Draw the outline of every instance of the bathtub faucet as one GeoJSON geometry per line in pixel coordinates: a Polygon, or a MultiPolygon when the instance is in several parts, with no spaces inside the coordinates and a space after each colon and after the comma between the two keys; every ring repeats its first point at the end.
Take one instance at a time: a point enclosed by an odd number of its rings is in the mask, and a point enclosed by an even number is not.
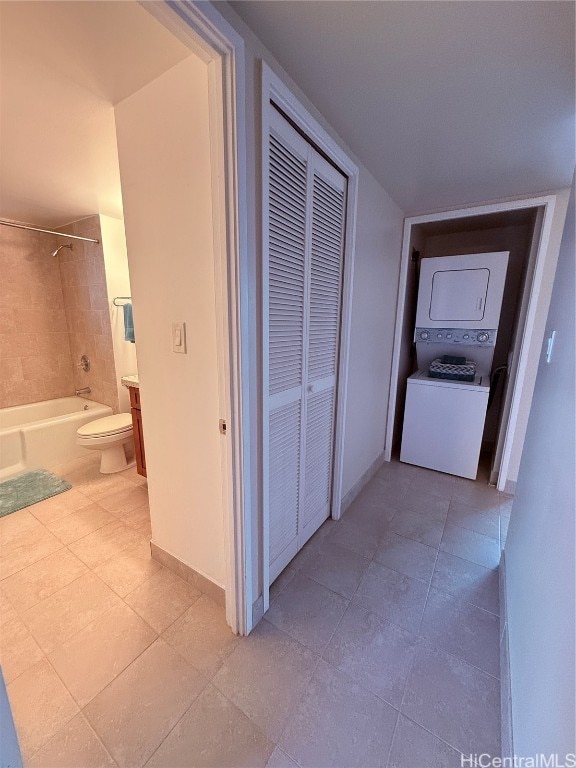
{"type": "Polygon", "coordinates": [[[76,389],[75,392],[76,396],[87,395],[91,394],[91,388],[89,387],[83,387],[85,388],[76,389]]]}

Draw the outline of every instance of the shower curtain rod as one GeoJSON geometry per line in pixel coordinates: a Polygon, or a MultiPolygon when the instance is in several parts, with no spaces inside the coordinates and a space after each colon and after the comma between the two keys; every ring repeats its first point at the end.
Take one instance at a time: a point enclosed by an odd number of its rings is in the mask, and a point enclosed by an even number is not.
{"type": "Polygon", "coordinates": [[[68,239],[72,239],[86,241],[99,244],[101,240],[91,238],[68,234],[51,230],[19,224],[2,220],[0,220],[0,225],[2,225],[43,233],[64,237],[68,239]]]}

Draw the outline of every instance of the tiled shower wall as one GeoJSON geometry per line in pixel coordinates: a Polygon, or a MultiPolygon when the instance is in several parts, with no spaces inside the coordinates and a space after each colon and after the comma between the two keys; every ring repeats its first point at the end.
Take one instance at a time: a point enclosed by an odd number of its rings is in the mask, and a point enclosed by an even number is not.
{"type": "Polygon", "coordinates": [[[8,227],[0,227],[0,407],[4,407],[74,395],[74,376],[58,259],[51,256],[60,238],[8,227]]]}
{"type": "MultiPolygon", "coordinates": [[[[102,245],[73,241],[73,251],[62,249],[56,259],[50,256],[56,247],[66,242],[63,238],[6,227],[0,227],[0,408],[73,395],[76,388],[90,386],[92,391],[88,397],[118,410],[118,402],[114,359],[102,245]],[[86,354],[91,362],[91,370],[86,374],[78,365],[82,354],[86,354]]],[[[59,230],[101,240],[99,217],[93,216],[64,227],[59,230]]]]}
{"type": "MultiPolygon", "coordinates": [[[[91,387],[91,393],[88,398],[110,406],[117,412],[118,399],[110,317],[102,243],[98,244],[73,240],[73,250],[63,249],[59,254],[62,285],[71,352],[74,365],[74,388],[91,387]],[[88,355],[91,365],[90,372],[85,372],[79,367],[80,359],[83,354],[88,355]]],[[[58,230],[67,233],[101,240],[99,216],[92,216],[73,223],[58,230]]]]}

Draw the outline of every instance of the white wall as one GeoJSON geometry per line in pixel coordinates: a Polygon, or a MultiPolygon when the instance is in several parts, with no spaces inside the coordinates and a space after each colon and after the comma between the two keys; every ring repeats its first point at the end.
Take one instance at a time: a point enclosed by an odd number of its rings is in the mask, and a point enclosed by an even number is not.
{"type": "Polygon", "coordinates": [[[348,398],[345,422],[343,489],[344,496],[351,490],[362,475],[384,451],[389,390],[400,260],[402,228],[402,213],[371,175],[363,168],[359,181],[357,228],[348,381],[348,398]]]}
{"type": "MultiPolygon", "coordinates": [[[[262,555],[261,440],[261,424],[259,418],[260,384],[261,378],[259,343],[259,279],[262,254],[260,249],[261,207],[261,109],[260,60],[264,60],[311,114],[359,167],[360,198],[358,204],[357,241],[360,245],[357,252],[358,264],[353,280],[371,291],[365,309],[353,307],[351,359],[361,366],[357,376],[352,371],[345,423],[352,431],[345,435],[343,496],[356,483],[384,449],[386,393],[390,377],[391,355],[376,356],[376,365],[367,360],[365,351],[369,345],[374,349],[392,349],[394,324],[382,327],[383,309],[377,298],[381,291],[383,301],[389,298],[395,312],[403,214],[301,90],[231,7],[225,3],[212,3],[212,10],[225,18],[243,39],[246,74],[246,153],[241,159],[247,163],[247,197],[250,213],[246,227],[253,260],[247,265],[251,331],[255,346],[249,353],[252,360],[258,362],[249,370],[250,408],[256,427],[253,431],[250,455],[252,498],[252,552],[259,556],[253,571],[252,594],[254,602],[261,592],[260,568],[262,555]],[[352,428],[355,416],[361,413],[363,427],[371,413],[374,419],[367,431],[352,428]],[[355,350],[358,341],[363,348],[355,350]]],[[[354,295],[357,302],[359,294],[355,287],[354,295]]]]}
{"type": "Polygon", "coordinates": [[[223,517],[221,487],[217,352],[214,275],[207,67],[193,55],[116,106],[117,135],[141,387],[143,427],[147,460],[153,542],[219,585],[225,582],[223,517]],[[188,353],[184,355],[171,352],[171,321],[186,322],[188,353]]]}
{"type": "Polygon", "coordinates": [[[575,625],[575,433],[575,331],[574,327],[575,281],[574,192],[573,188],[554,286],[545,337],[555,328],[557,335],[551,364],[545,362],[545,343],[541,356],[505,550],[507,592],[506,596],[510,662],[514,751],[519,756],[533,756],[537,753],[559,753],[561,765],[566,754],[575,752],[575,625]]]}
{"type": "Polygon", "coordinates": [[[120,296],[131,296],[131,291],[125,233],[123,220],[108,216],[100,215],[100,224],[110,317],[118,393],[119,412],[130,412],[130,401],[128,389],[121,385],[121,377],[138,373],[136,354],[136,344],[125,340],[124,333],[123,309],[112,303],[114,298],[120,296]]]}

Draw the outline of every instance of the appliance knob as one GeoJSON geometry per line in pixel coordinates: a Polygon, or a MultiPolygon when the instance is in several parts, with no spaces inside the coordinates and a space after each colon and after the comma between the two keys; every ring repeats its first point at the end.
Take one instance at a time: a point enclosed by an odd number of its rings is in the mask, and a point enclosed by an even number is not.
{"type": "Polygon", "coordinates": [[[427,340],[429,337],[429,332],[427,331],[421,331],[420,334],[420,338],[423,340],[427,340]]]}
{"type": "Polygon", "coordinates": [[[452,337],[452,335],[453,334],[450,333],[446,334],[446,338],[449,339],[453,338],[452,337]]]}
{"type": "Polygon", "coordinates": [[[442,338],[442,334],[440,333],[438,333],[437,336],[437,338],[441,339],[442,338]]]}
{"type": "Polygon", "coordinates": [[[477,335],[477,341],[480,342],[484,342],[488,341],[489,337],[489,336],[486,332],[482,332],[477,335]]]}
{"type": "Polygon", "coordinates": [[[464,334],[463,337],[465,339],[469,339],[469,334],[464,334]]]}

